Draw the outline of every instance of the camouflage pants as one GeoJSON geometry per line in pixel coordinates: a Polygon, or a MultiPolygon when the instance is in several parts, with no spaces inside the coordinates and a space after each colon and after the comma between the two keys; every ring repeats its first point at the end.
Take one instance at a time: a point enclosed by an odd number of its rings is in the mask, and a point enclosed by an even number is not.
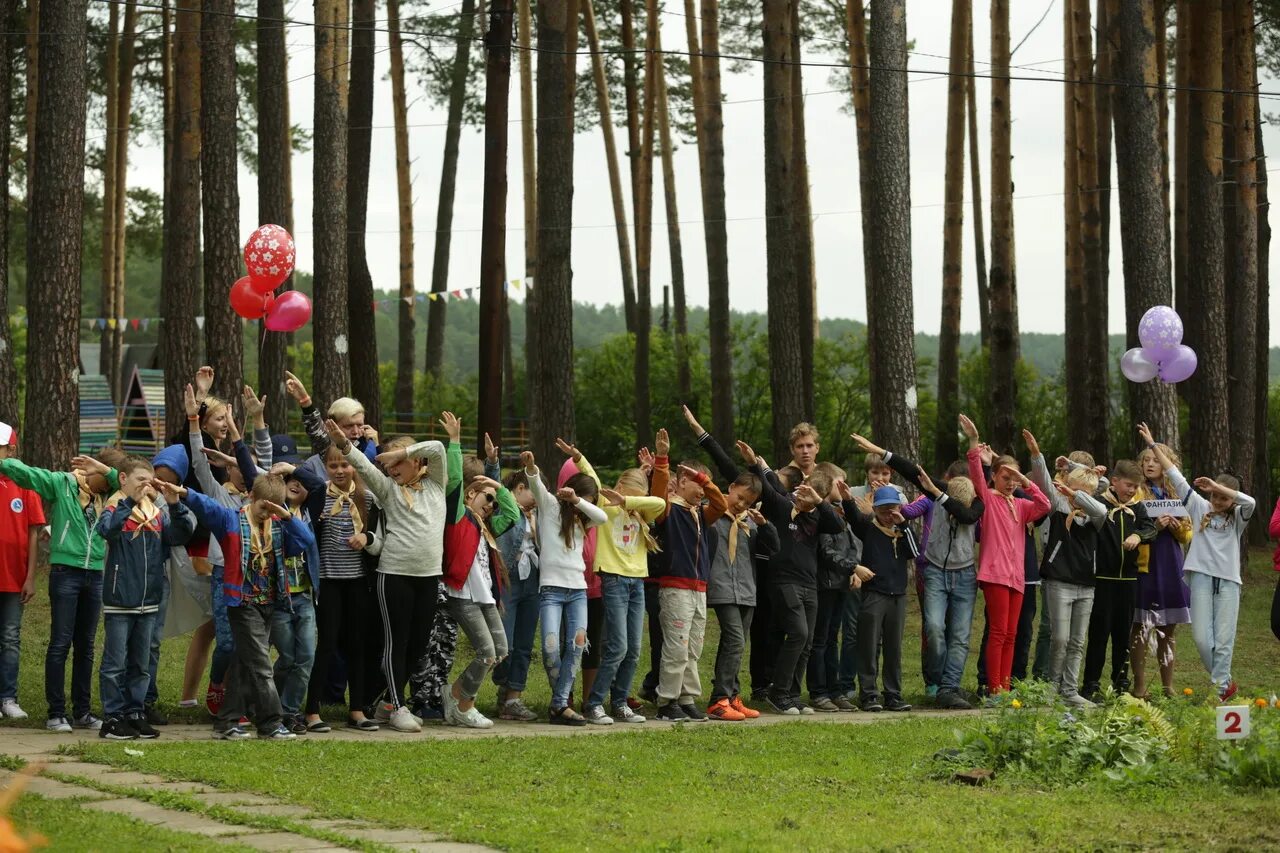
{"type": "Polygon", "coordinates": [[[416,664],[410,677],[410,708],[430,707],[438,709],[442,708],[442,694],[447,684],[454,660],[458,638],[458,626],[449,613],[446,594],[441,583],[431,634],[426,653],[416,664]]]}

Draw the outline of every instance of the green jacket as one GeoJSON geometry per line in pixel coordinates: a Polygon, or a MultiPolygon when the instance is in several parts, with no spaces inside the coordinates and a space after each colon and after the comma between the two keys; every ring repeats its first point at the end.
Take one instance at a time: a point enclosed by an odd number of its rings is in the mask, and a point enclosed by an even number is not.
{"type": "MultiPolygon", "coordinates": [[[[56,472],[29,466],[16,459],[0,460],[0,472],[22,487],[34,491],[41,496],[51,529],[51,564],[100,571],[103,567],[106,543],[95,531],[99,513],[93,503],[82,508],[79,498],[79,484],[74,474],[67,472],[56,472]]],[[[113,468],[107,475],[109,487],[113,492],[119,488],[118,472],[113,468]]]]}

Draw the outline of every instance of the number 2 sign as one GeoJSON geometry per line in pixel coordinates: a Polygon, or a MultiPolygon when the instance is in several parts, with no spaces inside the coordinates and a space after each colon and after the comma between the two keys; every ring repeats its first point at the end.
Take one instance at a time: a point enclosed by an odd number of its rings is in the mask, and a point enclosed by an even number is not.
{"type": "Polygon", "coordinates": [[[1217,739],[1226,739],[1231,740],[1247,738],[1250,733],[1250,707],[1241,705],[1223,705],[1217,707],[1217,739]]]}

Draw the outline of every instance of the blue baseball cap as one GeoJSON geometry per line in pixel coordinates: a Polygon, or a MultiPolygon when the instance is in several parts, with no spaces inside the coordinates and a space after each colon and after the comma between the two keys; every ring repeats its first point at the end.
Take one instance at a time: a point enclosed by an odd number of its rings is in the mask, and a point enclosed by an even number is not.
{"type": "Polygon", "coordinates": [[[873,500],[873,507],[877,507],[893,505],[896,506],[902,503],[899,492],[897,488],[893,486],[881,486],[875,490],[873,500]]]}
{"type": "Polygon", "coordinates": [[[276,434],[271,437],[273,452],[272,458],[274,462],[285,462],[296,465],[300,463],[301,459],[296,441],[291,436],[283,434],[276,434]]]}

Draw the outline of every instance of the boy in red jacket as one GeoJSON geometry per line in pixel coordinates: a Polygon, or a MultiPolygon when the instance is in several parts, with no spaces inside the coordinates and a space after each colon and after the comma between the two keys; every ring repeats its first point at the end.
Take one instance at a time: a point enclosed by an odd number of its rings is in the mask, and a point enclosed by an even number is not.
{"type": "MultiPolygon", "coordinates": [[[[46,523],[43,506],[38,495],[0,473],[0,715],[14,720],[28,717],[17,702],[17,684],[19,671],[21,622],[23,608],[35,595],[36,540],[39,528],[46,523]]],[[[0,460],[16,453],[17,433],[10,425],[0,422],[0,460]]]]}

